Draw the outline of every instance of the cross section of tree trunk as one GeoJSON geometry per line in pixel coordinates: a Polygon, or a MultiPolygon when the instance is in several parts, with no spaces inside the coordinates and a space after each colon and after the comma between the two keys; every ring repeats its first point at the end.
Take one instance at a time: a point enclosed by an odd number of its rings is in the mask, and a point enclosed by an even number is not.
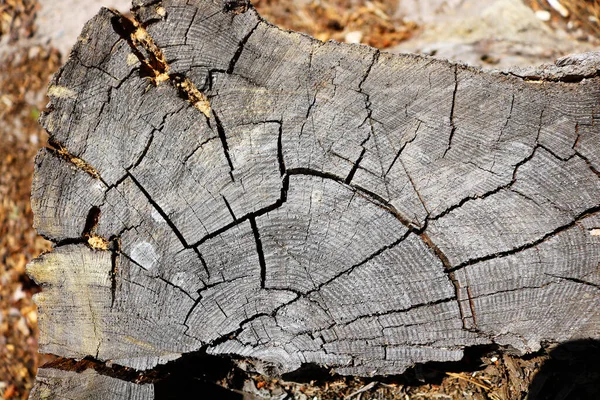
{"type": "MultiPolygon", "coordinates": [[[[134,0],[131,17],[104,8],[86,25],[65,66],[55,76],[49,88],[50,104],[41,121],[51,136],[51,148],[40,151],[36,160],[32,200],[36,230],[57,245],[29,266],[29,273],[44,289],[35,299],[39,307],[40,351],[74,359],[90,358],[144,371],[197,350],[260,360],[272,374],[288,372],[310,363],[331,368],[339,374],[362,376],[396,374],[417,363],[461,360],[464,347],[494,343],[524,353],[537,350],[543,342],[600,336],[600,55],[570,56],[549,67],[509,73],[487,72],[417,55],[391,55],[369,47],[320,41],[270,25],[241,2],[165,0],[134,0]]],[[[148,398],[153,390],[101,375],[42,369],[32,398],[43,398],[45,392],[77,399],[83,381],[96,393],[117,393],[123,398],[148,398]]]]}

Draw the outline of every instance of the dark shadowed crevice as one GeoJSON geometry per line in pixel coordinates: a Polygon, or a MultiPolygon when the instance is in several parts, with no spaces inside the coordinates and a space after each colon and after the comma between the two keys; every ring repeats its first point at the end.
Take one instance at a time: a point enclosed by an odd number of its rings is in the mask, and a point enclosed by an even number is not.
{"type": "Polygon", "coordinates": [[[515,99],[515,95],[516,94],[512,93],[512,97],[509,112],[507,117],[506,118],[505,123],[501,129],[497,139],[496,141],[499,142],[503,135],[505,130],[508,126],[512,117],[513,110],[514,108],[515,99]]]}
{"type": "Polygon", "coordinates": [[[168,225],[172,231],[176,236],[183,246],[185,248],[193,250],[199,258],[208,276],[210,276],[210,273],[206,264],[206,263],[198,249],[194,246],[189,245],[182,234],[173,222],[160,206],[154,201],[150,195],[146,190],[133,175],[128,171],[126,176],[129,176],[133,182],[146,198],[147,200],[152,206],[160,215],[163,219],[168,225]]]}
{"type": "Polygon", "coordinates": [[[528,389],[528,400],[548,400],[569,399],[593,400],[597,399],[600,392],[600,367],[598,361],[600,357],[600,341],[592,339],[577,339],[552,346],[547,349],[548,358],[542,363],[541,367],[534,377],[528,389]]]}
{"type": "Polygon", "coordinates": [[[277,123],[279,127],[278,133],[277,146],[277,155],[280,174],[282,176],[284,176],[286,172],[285,162],[284,160],[282,139],[283,137],[283,123],[280,121],[271,121],[277,123]]]}
{"type": "Polygon", "coordinates": [[[370,74],[373,67],[376,63],[378,60],[380,56],[380,50],[378,49],[374,49],[374,52],[371,60],[369,65],[366,70],[361,80],[358,85],[358,91],[364,95],[365,95],[366,99],[367,110],[370,106],[370,100],[369,95],[363,92],[363,86],[370,74]]]}
{"type": "Polygon", "coordinates": [[[169,81],[176,90],[179,97],[184,100],[198,110],[202,112],[207,119],[210,117],[210,105],[209,101],[201,91],[197,89],[194,83],[184,75],[180,73],[172,73],[168,75],[169,81]]]}
{"type": "Polygon", "coordinates": [[[201,112],[208,120],[211,112],[210,103],[204,94],[196,88],[195,84],[187,77],[180,73],[171,73],[169,65],[162,50],[156,44],[143,25],[132,16],[130,18],[113,10],[113,16],[111,22],[114,31],[125,40],[140,63],[139,73],[141,78],[148,78],[156,87],[163,82],[169,82],[177,91],[179,97],[185,100],[201,112]]]}
{"type": "Polygon", "coordinates": [[[248,41],[257,28],[261,22],[257,22],[256,24],[246,35],[240,42],[237,49],[232,58],[226,71],[227,74],[232,74],[235,68],[235,66],[240,57],[245,46],[248,41]]]}
{"type": "Polygon", "coordinates": [[[41,236],[45,239],[54,243],[54,248],[56,248],[71,245],[83,244],[87,244],[87,239],[82,237],[76,238],[66,238],[58,240],[42,235],[41,236]]]}
{"type": "Polygon", "coordinates": [[[468,329],[472,329],[478,333],[477,318],[471,287],[467,284],[466,289],[469,306],[471,313],[471,318],[473,323],[473,327],[468,329]]]}
{"type": "Polygon", "coordinates": [[[234,212],[225,196],[221,194],[221,196],[234,222],[238,220],[237,219],[234,212]]]}
{"type": "MultiPolygon", "coordinates": [[[[454,289],[455,294],[454,299],[456,300],[463,328],[467,330],[471,328],[466,324],[467,317],[465,314],[460,296],[460,284],[455,275],[448,258],[443,252],[430,238],[424,231],[420,236],[422,241],[437,257],[441,262],[444,268],[444,270],[454,289]]],[[[471,311],[473,316],[475,315],[472,307],[471,311]]],[[[469,298],[470,304],[472,304],[471,298],[469,298]]],[[[474,326],[476,326],[473,317],[474,326]]]]}
{"type": "MultiPolygon", "coordinates": [[[[150,132],[148,140],[145,145],[138,159],[129,167],[125,169],[128,171],[137,167],[143,160],[147,154],[148,151],[152,143],[154,138],[154,134],[155,130],[152,130],[154,131],[150,132]]],[[[115,185],[115,186],[118,185],[118,181],[115,185]]],[[[164,125],[164,120],[163,123],[164,125]]]]}
{"type": "Polygon", "coordinates": [[[110,273],[111,287],[111,309],[114,307],[115,299],[116,298],[117,280],[119,256],[121,250],[120,247],[120,238],[116,237],[110,241],[109,248],[111,252],[111,269],[110,273]]]}
{"type": "Polygon", "coordinates": [[[600,285],[595,283],[589,282],[579,278],[571,277],[564,276],[547,273],[546,274],[546,275],[563,280],[566,280],[572,282],[589,286],[598,289],[600,289],[600,285]]]}
{"type": "Polygon", "coordinates": [[[361,80],[358,85],[358,92],[364,96],[365,108],[367,112],[367,116],[361,126],[368,121],[369,125],[369,134],[361,143],[362,150],[356,161],[354,162],[350,171],[344,181],[345,184],[350,184],[366,152],[365,144],[370,140],[370,138],[375,136],[375,129],[373,123],[372,113],[373,113],[371,100],[369,94],[363,91],[363,85],[369,76],[373,67],[379,58],[380,54],[380,50],[375,50],[370,63],[361,80]]]}
{"type": "Polygon", "coordinates": [[[108,240],[94,234],[95,230],[98,224],[101,212],[100,206],[92,206],[88,212],[84,226],[80,237],[58,239],[45,237],[48,240],[53,242],[55,248],[70,245],[83,244],[93,249],[100,250],[108,250],[109,245],[108,240]]]}
{"type": "Polygon", "coordinates": [[[186,296],[192,300],[195,300],[186,290],[179,286],[169,281],[161,276],[157,276],[157,279],[174,288],[181,292],[186,296]]]}
{"type": "Polygon", "coordinates": [[[190,393],[199,393],[201,398],[214,399],[244,399],[238,390],[227,389],[218,383],[224,383],[233,388],[242,388],[244,380],[247,376],[235,364],[230,358],[208,355],[204,348],[197,351],[185,354],[178,359],[145,371],[139,371],[135,369],[114,364],[108,364],[89,357],[78,361],[72,359],[60,358],[46,364],[41,368],[49,368],[80,373],[91,368],[98,374],[138,384],[154,384],[154,400],[179,399],[190,398],[190,393]]]}
{"type": "Polygon", "coordinates": [[[246,276],[241,276],[233,279],[220,281],[208,284],[206,284],[196,291],[198,296],[195,300],[193,305],[190,308],[187,313],[183,323],[189,330],[189,326],[187,326],[187,322],[192,313],[202,300],[202,294],[207,290],[220,285],[246,279],[246,276]]]}
{"type": "MultiPolygon", "coordinates": [[[[217,136],[212,136],[205,140],[199,144],[183,159],[182,164],[187,164],[187,163],[192,156],[206,144],[211,141],[218,138],[217,136]]],[[[207,123],[210,129],[210,127],[209,120],[207,120],[207,123]]]]}
{"type": "Polygon", "coordinates": [[[185,248],[190,248],[181,232],[179,230],[171,220],[167,213],[153,200],[151,196],[146,190],[134,176],[134,175],[129,172],[128,171],[128,175],[132,181],[141,192],[145,196],[147,200],[169,226],[181,243],[185,248]]]}
{"type": "Polygon", "coordinates": [[[251,217],[255,218],[261,216],[282,206],[287,200],[287,194],[289,187],[289,174],[286,173],[282,178],[282,186],[280,192],[280,198],[275,203],[237,218],[236,220],[206,235],[196,242],[191,245],[194,249],[207,241],[220,235],[226,231],[246,221],[251,217]]]}
{"type": "Polygon", "coordinates": [[[192,25],[194,25],[194,23],[199,11],[198,8],[195,8],[192,16],[184,34],[183,33],[184,44],[188,45],[188,38],[192,25]]]}
{"type": "Polygon", "coordinates": [[[98,224],[101,212],[100,207],[94,205],[89,211],[86,220],[84,228],[81,235],[84,237],[91,235],[94,231],[98,224]]]}
{"type": "MultiPolygon", "coordinates": [[[[418,120],[418,123],[412,138],[404,143],[398,151],[395,156],[392,162],[385,173],[384,176],[385,177],[387,176],[393,167],[400,157],[401,153],[403,152],[407,145],[411,143],[416,139],[417,135],[418,132],[421,126],[422,122],[421,120],[418,120]]],[[[406,168],[404,168],[405,171],[408,177],[408,174],[406,170],[406,168]]],[[[409,181],[410,179],[412,184],[412,180],[409,175],[409,181]]],[[[413,186],[414,188],[414,183],[413,186]]]]}
{"type": "MultiPolygon", "coordinates": [[[[116,288],[116,275],[118,271],[117,266],[118,256],[121,255],[130,262],[144,271],[148,272],[148,269],[135,260],[129,255],[123,252],[120,248],[113,250],[113,255],[115,258],[115,264],[113,264],[114,268],[113,280],[112,282],[116,288]]],[[[181,287],[159,275],[155,277],[169,286],[181,292],[192,300],[198,301],[200,300],[194,298],[191,294],[181,287]]],[[[133,284],[140,285],[134,281],[127,281],[133,284]]],[[[113,240],[119,240],[119,247],[120,245],[120,237],[113,240]]],[[[139,285],[149,290],[146,286],[139,285]]],[[[113,293],[113,303],[114,301],[114,291],[113,293]]]]}
{"type": "MultiPolygon", "coordinates": [[[[427,225],[429,217],[431,214],[422,195],[420,193],[414,180],[405,165],[403,160],[399,157],[399,161],[416,195],[424,210],[426,211],[427,215],[424,222],[422,226],[418,227],[420,231],[424,231],[427,225]]],[[[416,139],[416,134],[415,137],[416,139]]]]}
{"type": "Polygon", "coordinates": [[[249,220],[254,235],[259,262],[260,268],[260,286],[263,290],[265,288],[266,274],[266,264],[260,233],[256,224],[256,221],[254,217],[251,217],[249,220]]]}
{"type": "Polygon", "coordinates": [[[338,323],[332,323],[332,325],[319,330],[320,332],[325,331],[332,328],[333,326],[338,325],[346,326],[361,320],[376,317],[387,316],[387,315],[410,312],[417,309],[435,306],[437,305],[444,304],[456,301],[456,296],[441,298],[436,300],[422,303],[414,304],[404,308],[394,309],[390,309],[385,311],[369,313],[370,314],[361,315],[355,318],[338,323]]]}
{"type": "Polygon", "coordinates": [[[227,143],[226,134],[219,117],[217,113],[214,110],[212,111],[214,118],[218,135],[221,141],[223,150],[224,151],[224,155],[230,168],[229,174],[232,182],[236,181],[233,175],[234,168],[229,152],[229,148],[227,143]]]}
{"type": "Polygon", "coordinates": [[[537,133],[537,138],[530,154],[517,163],[515,164],[510,182],[504,185],[499,186],[491,190],[479,195],[467,196],[457,203],[445,209],[441,212],[427,219],[430,220],[437,220],[444,217],[451,212],[461,207],[468,202],[473,200],[484,199],[502,191],[502,190],[511,188],[516,182],[519,168],[532,160],[539,148],[545,148],[537,142],[538,141],[541,129],[541,121],[544,111],[542,110],[540,117],[540,126],[537,133]]]}
{"type": "Polygon", "coordinates": [[[356,185],[345,183],[344,179],[336,175],[329,173],[308,168],[294,168],[288,170],[288,175],[299,175],[314,176],[333,180],[348,187],[371,203],[392,214],[396,218],[410,231],[414,233],[420,233],[422,228],[414,225],[411,221],[383,198],[375,193],[356,185]]]}
{"type": "Polygon", "coordinates": [[[585,162],[589,169],[599,177],[600,177],[600,171],[594,166],[590,160],[579,152],[578,153],[575,149],[575,154],[579,157],[585,162]]]}
{"type": "Polygon", "coordinates": [[[192,313],[198,305],[202,299],[202,296],[199,292],[198,296],[194,302],[192,306],[188,311],[184,320],[183,325],[185,325],[187,329],[186,328],[186,333],[189,328],[189,327],[187,324],[188,321],[192,313]]]}
{"type": "Polygon", "coordinates": [[[452,267],[449,271],[452,272],[456,271],[477,263],[494,259],[501,258],[515,254],[536,246],[546,241],[551,239],[560,233],[576,226],[583,219],[594,215],[600,212],[600,205],[584,211],[575,217],[570,223],[560,226],[536,240],[525,244],[516,248],[500,252],[495,253],[480,257],[471,259],[452,267]]]}
{"type": "MultiPolygon", "coordinates": [[[[440,385],[447,376],[446,372],[473,372],[483,370],[486,365],[483,359],[492,356],[500,354],[504,349],[494,344],[469,346],[465,348],[463,358],[459,361],[418,363],[401,374],[383,376],[377,375],[370,377],[361,378],[356,387],[364,387],[371,382],[375,382],[399,386],[403,385],[412,386],[420,386],[425,384],[440,385]]],[[[281,380],[302,383],[309,383],[313,386],[325,386],[331,382],[342,381],[348,385],[357,378],[347,376],[342,376],[332,373],[331,369],[311,363],[305,363],[298,370],[282,375],[281,380]]]]}
{"type": "Polygon", "coordinates": [[[111,18],[111,23],[114,31],[128,43],[132,52],[140,62],[140,76],[155,79],[162,74],[166,74],[168,70],[168,66],[161,52],[157,52],[154,43],[144,43],[138,39],[136,34],[139,28],[145,31],[135,19],[131,19],[113,10],[110,11],[115,15],[111,18]]]}
{"type": "Polygon", "coordinates": [[[364,146],[358,158],[353,165],[351,170],[344,181],[344,183],[349,184],[350,184],[355,174],[358,169],[361,162],[365,154],[366,150],[364,146]]]}
{"type": "Polygon", "coordinates": [[[450,113],[450,123],[451,129],[448,141],[447,147],[442,156],[443,159],[451,148],[452,144],[453,138],[456,131],[456,126],[454,120],[455,105],[456,101],[456,97],[458,86],[458,65],[454,63],[454,81],[455,83],[452,97],[452,101],[450,113]]]}

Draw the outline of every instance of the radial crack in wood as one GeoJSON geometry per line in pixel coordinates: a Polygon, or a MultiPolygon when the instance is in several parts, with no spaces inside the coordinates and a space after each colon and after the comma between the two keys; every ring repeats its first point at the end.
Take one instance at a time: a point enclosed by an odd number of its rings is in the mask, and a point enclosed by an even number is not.
{"type": "MultiPolygon", "coordinates": [[[[536,351],[542,342],[600,336],[600,123],[600,56],[592,54],[571,57],[534,72],[488,73],[424,56],[388,54],[368,47],[319,41],[298,33],[281,30],[263,21],[252,7],[233,7],[227,1],[135,0],[131,19],[104,8],[85,27],[65,66],[55,76],[49,88],[50,106],[41,119],[55,149],[43,149],[37,156],[32,199],[36,230],[56,243],[55,249],[29,265],[29,273],[44,289],[36,298],[40,313],[40,351],[76,359],[87,357],[145,371],[195,351],[257,359],[272,373],[290,372],[310,362],[331,368],[337,373],[363,376],[398,374],[416,363],[460,360],[466,346],[501,344],[523,352],[536,351]]],[[[83,374],[42,368],[32,398],[75,397],[84,392],[129,394],[122,398],[152,398],[152,386],[138,386],[89,371],[83,374]]]]}

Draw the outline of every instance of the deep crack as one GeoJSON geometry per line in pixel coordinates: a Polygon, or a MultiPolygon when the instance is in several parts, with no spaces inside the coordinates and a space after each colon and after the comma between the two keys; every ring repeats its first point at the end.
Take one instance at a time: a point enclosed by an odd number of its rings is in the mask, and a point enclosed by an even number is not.
{"type": "Polygon", "coordinates": [[[570,223],[563,225],[544,235],[540,238],[536,240],[512,249],[487,255],[467,260],[451,268],[450,271],[453,272],[475,264],[481,262],[501,258],[515,254],[536,246],[546,241],[551,239],[560,233],[574,227],[582,220],[600,212],[600,205],[586,210],[576,216],[570,223]]]}
{"type": "Polygon", "coordinates": [[[260,286],[263,290],[265,288],[266,274],[266,264],[260,233],[256,224],[256,221],[254,217],[251,217],[249,220],[254,235],[259,262],[260,268],[260,286]]]}
{"type": "Polygon", "coordinates": [[[456,126],[454,120],[455,105],[456,101],[456,97],[458,86],[458,66],[456,63],[454,66],[454,79],[455,83],[452,97],[452,101],[450,113],[450,123],[451,129],[448,141],[447,147],[442,156],[443,159],[451,148],[453,139],[456,131],[456,126]]]}

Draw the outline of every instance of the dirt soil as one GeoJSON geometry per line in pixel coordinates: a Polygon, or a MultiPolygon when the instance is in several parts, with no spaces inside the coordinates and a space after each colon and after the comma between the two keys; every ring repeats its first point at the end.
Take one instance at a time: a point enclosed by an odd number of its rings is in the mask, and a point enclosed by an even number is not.
{"type": "MultiPolygon", "coordinates": [[[[0,51],[0,95],[0,399],[26,399],[33,383],[37,367],[52,360],[53,356],[37,354],[37,311],[31,297],[41,290],[25,275],[25,266],[32,259],[50,248],[50,243],[36,234],[32,227],[32,215],[29,200],[34,157],[38,149],[46,144],[47,134],[37,125],[37,118],[47,102],[45,95],[48,80],[65,59],[48,41],[36,39],[36,16],[44,15],[37,0],[0,0],[0,51]]],[[[438,365],[434,364],[420,365],[400,376],[368,379],[333,377],[325,370],[286,377],[287,380],[266,378],[253,372],[253,365],[241,363],[216,383],[246,393],[246,398],[344,399],[523,399],[532,390],[539,394],[557,386],[559,368],[544,373],[544,366],[566,359],[565,354],[584,354],[583,361],[571,362],[567,374],[576,374],[571,381],[584,381],[585,391],[580,391],[574,382],[562,384],[545,397],[541,395],[535,398],[600,398],[597,342],[578,346],[579,352],[551,346],[540,352],[523,358],[503,354],[494,348],[471,349],[460,363],[438,365]],[[596,367],[579,370],[593,359],[596,367]]],[[[334,0],[256,0],[254,4],[269,21],[285,28],[304,32],[323,40],[334,39],[339,41],[358,42],[381,48],[392,47],[420,33],[421,26],[399,14],[398,1],[334,0]]],[[[579,35],[582,41],[600,38],[600,5],[597,1],[561,0],[568,11],[567,17],[544,1],[528,0],[528,4],[544,18],[549,15],[547,23],[550,28],[567,30],[579,35]]],[[[87,7],[85,1],[81,1],[78,7],[87,7]]]]}
{"type": "Polygon", "coordinates": [[[33,159],[38,149],[47,140],[37,123],[37,118],[46,101],[44,94],[50,74],[60,65],[57,51],[37,47],[18,51],[0,63],[0,146],[0,399],[26,398],[33,381],[37,367],[43,360],[37,353],[37,311],[31,296],[40,290],[25,274],[26,263],[50,247],[50,243],[36,234],[32,227],[32,214],[29,200],[33,168],[33,159]]]}

